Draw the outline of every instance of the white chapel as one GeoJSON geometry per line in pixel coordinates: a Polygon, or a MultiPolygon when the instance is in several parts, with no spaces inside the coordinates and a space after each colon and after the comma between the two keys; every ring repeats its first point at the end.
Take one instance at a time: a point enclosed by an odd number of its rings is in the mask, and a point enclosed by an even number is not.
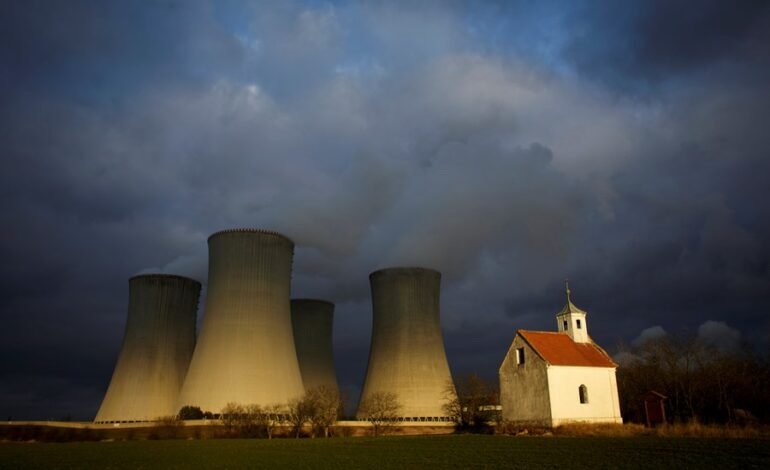
{"type": "Polygon", "coordinates": [[[558,332],[518,330],[499,370],[500,396],[503,420],[517,424],[554,427],[567,423],[579,422],[602,423],[622,423],[619,404],[616,376],[617,365],[603,349],[593,342],[588,333],[587,314],[572,303],[568,283],[566,305],[556,316],[558,332]]]}

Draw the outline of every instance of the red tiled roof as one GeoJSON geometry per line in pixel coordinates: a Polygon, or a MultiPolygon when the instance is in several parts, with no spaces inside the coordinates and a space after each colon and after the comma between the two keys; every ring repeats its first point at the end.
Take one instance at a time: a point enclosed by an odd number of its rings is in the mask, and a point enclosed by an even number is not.
{"type": "Polygon", "coordinates": [[[579,366],[604,367],[618,367],[603,350],[594,344],[590,343],[576,343],[565,333],[518,330],[518,332],[527,343],[546,361],[552,365],[579,366]]]}

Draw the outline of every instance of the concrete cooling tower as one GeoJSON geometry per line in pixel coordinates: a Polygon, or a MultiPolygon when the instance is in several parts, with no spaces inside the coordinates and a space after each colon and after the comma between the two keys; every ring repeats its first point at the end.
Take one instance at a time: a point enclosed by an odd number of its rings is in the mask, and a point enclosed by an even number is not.
{"type": "Polygon", "coordinates": [[[334,304],[323,300],[305,299],[292,299],[291,304],[291,314],[296,350],[303,382],[306,391],[322,385],[338,390],[338,386],[334,364],[332,340],[334,304]]]}
{"type": "Polygon", "coordinates": [[[302,395],[304,391],[294,343],[289,303],[291,274],[294,244],[289,238],[277,233],[251,229],[239,229],[219,232],[209,236],[209,263],[208,286],[203,322],[188,373],[181,391],[178,406],[190,405],[199,407],[203,410],[218,413],[229,402],[264,405],[281,404],[302,395]]]}
{"type": "MultiPolygon", "coordinates": [[[[367,373],[361,397],[362,401],[375,392],[394,392],[402,406],[400,415],[407,419],[422,418],[444,418],[446,414],[441,407],[446,401],[447,384],[452,382],[446,357],[440,325],[439,310],[440,273],[434,270],[422,268],[391,268],[373,272],[370,276],[373,307],[372,339],[367,373]]],[[[359,409],[358,418],[363,418],[359,409]]]]}
{"type": "Polygon", "coordinates": [[[96,417],[95,422],[132,421],[145,421],[176,414],[178,396],[194,350],[196,317],[201,283],[178,275],[136,275],[129,280],[129,293],[128,316],[123,343],[109,387],[96,417]]]}

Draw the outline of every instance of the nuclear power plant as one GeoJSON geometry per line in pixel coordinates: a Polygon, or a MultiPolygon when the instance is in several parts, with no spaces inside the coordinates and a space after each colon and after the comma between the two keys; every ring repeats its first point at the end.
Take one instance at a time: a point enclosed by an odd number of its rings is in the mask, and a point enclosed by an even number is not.
{"type": "MultiPolygon", "coordinates": [[[[390,268],[372,272],[370,277],[373,311],[373,320],[371,344],[368,367],[361,397],[361,402],[375,392],[387,392],[395,394],[402,407],[401,414],[406,420],[445,419],[446,413],[441,406],[446,403],[448,386],[451,394],[454,389],[444,347],[439,316],[439,302],[441,274],[437,271],[424,268],[390,268]]],[[[364,418],[359,410],[357,418],[364,418]]]]}
{"type": "Polygon", "coordinates": [[[208,237],[209,253],[208,288],[201,330],[176,409],[187,404],[218,413],[228,402],[264,405],[283,404],[302,395],[304,390],[295,348],[290,309],[290,288],[294,243],[286,236],[273,232],[249,229],[220,231],[208,237]]]}
{"type": "Polygon", "coordinates": [[[333,326],[334,304],[328,301],[311,299],[291,299],[291,315],[297,356],[304,386],[306,390],[322,386],[330,387],[339,391],[334,364],[332,340],[333,326]]]}
{"type": "MultiPolygon", "coordinates": [[[[294,242],[280,233],[254,229],[235,229],[216,232],[208,238],[209,256],[207,294],[199,337],[195,338],[196,313],[201,286],[197,281],[180,276],[160,274],[136,276],[130,279],[129,311],[124,343],[110,384],[95,422],[150,421],[175,414],[185,405],[217,414],[229,403],[266,406],[285,405],[314,387],[326,386],[339,391],[332,346],[334,304],[325,300],[290,299],[294,242]]],[[[424,268],[389,268],[370,274],[373,314],[373,325],[368,366],[361,399],[379,391],[396,394],[403,421],[449,421],[442,407],[455,391],[446,357],[439,318],[440,272],[424,268]]]]}
{"type": "Polygon", "coordinates": [[[176,414],[179,393],[194,349],[196,316],[201,284],[194,280],[176,275],[140,275],[129,279],[129,292],[128,315],[123,343],[109,387],[96,417],[95,422],[130,421],[143,421],[176,414]]]}

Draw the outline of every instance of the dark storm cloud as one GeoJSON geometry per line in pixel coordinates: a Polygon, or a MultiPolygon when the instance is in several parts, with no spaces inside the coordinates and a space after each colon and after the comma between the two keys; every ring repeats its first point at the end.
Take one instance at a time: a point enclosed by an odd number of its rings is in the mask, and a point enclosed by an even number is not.
{"type": "MultiPolygon", "coordinates": [[[[766,94],[757,88],[726,89],[724,82],[720,91],[710,88],[671,115],[668,132],[676,138],[674,145],[658,141],[640,145],[639,156],[614,172],[609,180],[612,190],[608,203],[611,213],[588,213],[583,220],[590,224],[571,254],[579,253],[579,267],[564,274],[579,280],[578,297],[580,304],[594,313],[593,332],[605,336],[620,325],[612,323],[614,314],[623,315],[622,325],[630,331],[654,324],[663,324],[673,329],[685,327],[692,331],[709,315],[758,328],[750,331],[751,338],[761,340],[767,333],[767,310],[759,306],[770,294],[768,262],[770,225],[768,221],[767,189],[759,176],[770,172],[767,156],[768,140],[761,129],[769,102],[766,94]],[[744,94],[752,95],[753,104],[744,101],[744,94]]],[[[542,306],[542,300],[524,293],[509,303],[510,314],[542,306]]]]}
{"type": "Polygon", "coordinates": [[[576,65],[582,73],[600,78],[618,87],[628,89],[658,84],[662,81],[688,73],[703,72],[718,62],[739,63],[746,60],[763,62],[767,66],[770,52],[768,27],[770,7],[767,2],[748,0],[737,3],[717,0],[708,0],[696,2],[656,0],[643,2],[588,1],[578,3],[565,18],[565,22],[572,26],[563,53],[565,58],[576,65]]]}
{"type": "Polygon", "coordinates": [[[125,99],[126,92],[138,91],[150,86],[162,86],[172,79],[178,87],[180,77],[194,85],[217,76],[220,70],[241,61],[241,50],[236,39],[228,32],[223,31],[216,20],[214,6],[202,1],[116,2],[85,1],[57,2],[33,0],[28,2],[5,2],[2,8],[3,20],[0,26],[0,62],[4,66],[0,84],[36,93],[57,92],[88,102],[125,99]],[[200,56],[206,58],[205,64],[199,61],[200,56]]]}
{"type": "Polygon", "coordinates": [[[770,105],[765,85],[767,8],[750,2],[741,7],[713,1],[692,12],[675,3],[514,3],[408,5],[199,2],[39,2],[6,4],[0,18],[0,211],[6,224],[0,236],[0,358],[0,415],[93,417],[114,365],[125,320],[127,278],[138,272],[170,271],[206,281],[208,233],[231,226],[258,226],[285,232],[296,241],[293,295],[329,298],[337,303],[335,343],[342,386],[357,395],[365,370],[371,320],[367,274],[380,266],[424,264],[442,271],[442,325],[453,372],[476,371],[492,378],[516,328],[549,329],[564,301],[563,278],[571,278],[576,303],[589,311],[592,336],[610,349],[650,328],[703,330],[706,335],[763,341],[770,274],[770,222],[767,118],[770,105]]]}

